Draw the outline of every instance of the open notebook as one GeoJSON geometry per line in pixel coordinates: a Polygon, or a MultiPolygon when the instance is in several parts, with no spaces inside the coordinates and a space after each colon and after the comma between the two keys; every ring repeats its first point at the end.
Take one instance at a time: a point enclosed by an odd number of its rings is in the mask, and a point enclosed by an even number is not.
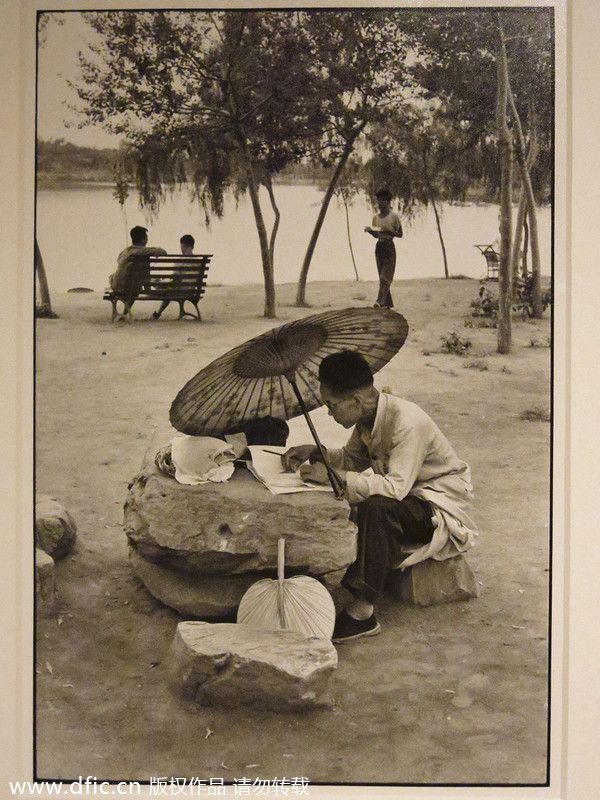
{"type": "Polygon", "coordinates": [[[284,446],[268,446],[250,445],[249,449],[252,459],[247,462],[247,466],[254,476],[266,486],[272,494],[278,494],[308,491],[319,491],[332,492],[331,486],[304,482],[298,472],[284,472],[279,454],[284,454],[288,448],[284,446]]]}

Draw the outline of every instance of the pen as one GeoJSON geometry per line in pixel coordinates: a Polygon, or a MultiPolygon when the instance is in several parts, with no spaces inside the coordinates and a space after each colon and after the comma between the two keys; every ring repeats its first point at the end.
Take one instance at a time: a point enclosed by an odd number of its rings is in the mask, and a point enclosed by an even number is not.
{"type": "Polygon", "coordinates": [[[261,448],[263,451],[264,452],[271,454],[277,455],[280,456],[284,454],[275,451],[269,450],[265,448],[261,448]]]}

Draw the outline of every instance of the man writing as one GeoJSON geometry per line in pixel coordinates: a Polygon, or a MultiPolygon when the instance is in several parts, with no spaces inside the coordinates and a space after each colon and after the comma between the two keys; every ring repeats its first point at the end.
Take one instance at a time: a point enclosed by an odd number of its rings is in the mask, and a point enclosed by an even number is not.
{"type": "MultiPolygon", "coordinates": [[[[469,466],[457,457],[450,444],[430,417],[414,403],[376,389],[368,362],[357,352],[343,351],[328,356],[320,363],[319,374],[321,398],[336,422],[353,431],[346,445],[338,450],[327,450],[326,458],[345,484],[345,496],[353,508],[353,516],[358,528],[357,557],[344,576],[341,584],[351,592],[353,598],[336,619],[333,641],[339,642],[378,634],[381,629],[374,612],[374,603],[383,590],[387,576],[393,568],[412,565],[428,558],[445,559],[468,549],[478,532],[470,516],[472,492],[469,466]]],[[[299,469],[304,480],[327,484],[329,478],[316,446],[302,445],[290,448],[282,457],[284,467],[291,470],[299,469]]]]}

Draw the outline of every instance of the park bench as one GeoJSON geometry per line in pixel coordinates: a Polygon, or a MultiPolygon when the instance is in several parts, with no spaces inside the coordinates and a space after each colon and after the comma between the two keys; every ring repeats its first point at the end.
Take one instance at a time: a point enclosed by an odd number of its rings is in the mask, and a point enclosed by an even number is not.
{"type": "Polygon", "coordinates": [[[106,289],[103,299],[112,302],[112,321],[119,319],[131,319],[131,308],[136,301],[173,301],[179,304],[179,319],[189,316],[201,321],[201,316],[198,304],[205,293],[207,274],[212,255],[168,255],[137,257],[130,273],[129,285],[117,293],[111,288],[106,289]],[[184,306],[187,301],[193,305],[195,312],[185,310],[184,306]],[[118,306],[120,302],[124,309],[119,313],[118,306]]]}
{"type": "Polygon", "coordinates": [[[494,246],[490,244],[488,245],[475,245],[485,257],[487,266],[487,279],[494,280],[498,280],[499,267],[500,261],[500,254],[495,251],[494,246]]]}

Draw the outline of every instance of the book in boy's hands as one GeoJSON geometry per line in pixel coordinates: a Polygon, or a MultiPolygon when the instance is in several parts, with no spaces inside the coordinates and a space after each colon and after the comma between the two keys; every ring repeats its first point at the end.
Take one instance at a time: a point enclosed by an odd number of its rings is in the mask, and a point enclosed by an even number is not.
{"type": "Polygon", "coordinates": [[[386,234],[390,236],[393,235],[391,230],[386,229],[381,227],[373,226],[367,226],[363,229],[367,232],[378,235],[382,234],[386,234]]]}
{"type": "Polygon", "coordinates": [[[247,466],[254,476],[267,487],[272,494],[278,494],[308,491],[332,491],[331,486],[303,481],[298,472],[285,472],[281,462],[281,455],[286,452],[288,448],[284,446],[270,446],[250,445],[249,449],[252,460],[247,462],[247,466]]]}

